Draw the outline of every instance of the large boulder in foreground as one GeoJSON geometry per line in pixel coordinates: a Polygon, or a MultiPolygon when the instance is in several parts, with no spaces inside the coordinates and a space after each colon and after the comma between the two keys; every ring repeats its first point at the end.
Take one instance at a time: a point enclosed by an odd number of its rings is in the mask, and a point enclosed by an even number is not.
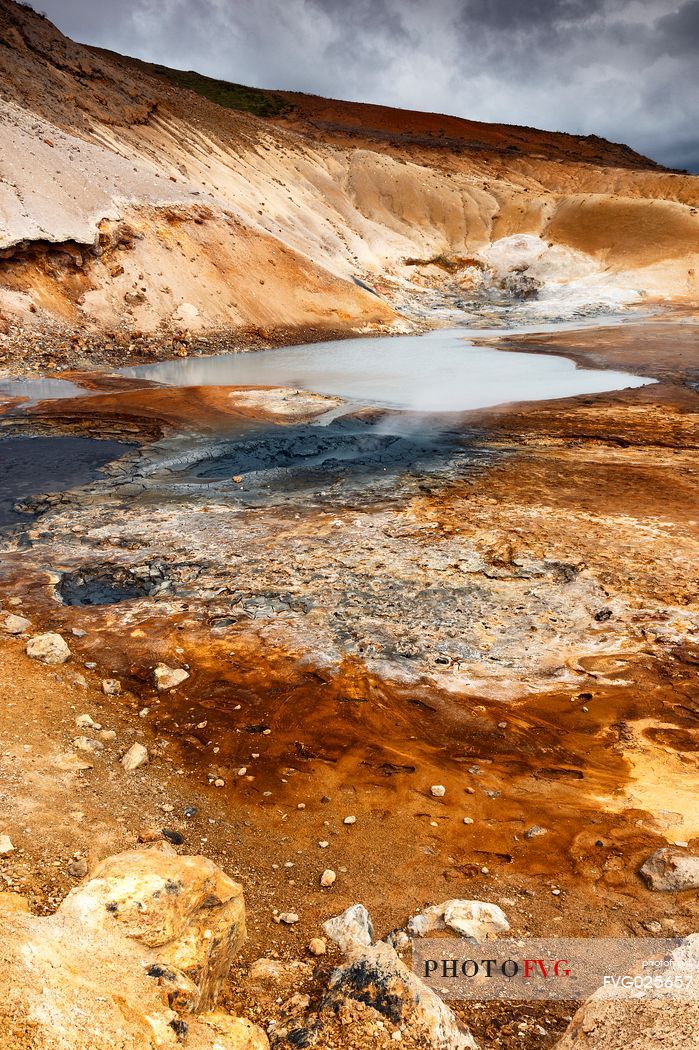
{"type": "Polygon", "coordinates": [[[416,976],[401,960],[393,947],[383,941],[373,946],[352,951],[346,964],[335,970],[331,977],[324,1007],[340,1009],[345,999],[354,999],[371,1007],[400,1029],[404,1038],[412,1038],[418,1045],[435,1050],[476,1050],[477,1046],[469,1031],[461,1026],[453,1012],[438,995],[416,976]]]}
{"type": "Polygon", "coordinates": [[[347,953],[347,962],[332,973],[322,1009],[341,1012],[348,1002],[360,1002],[371,1008],[399,1029],[402,1037],[431,1050],[477,1050],[477,1046],[469,1031],[460,1024],[453,1012],[438,995],[404,964],[393,947],[384,941],[373,945],[373,928],[369,915],[361,905],[355,905],[324,924],[324,931],[347,953]]]}
{"type": "Polygon", "coordinates": [[[634,988],[601,987],[577,1011],[562,1038],[555,1046],[555,1050],[650,1050],[653,1046],[666,1050],[688,1050],[699,1046],[699,933],[686,938],[670,956],[670,965],[659,971],[665,981],[694,971],[693,984],[679,997],[673,998],[671,993],[655,992],[656,998],[639,998],[639,992],[634,988]]]}
{"type": "Polygon", "coordinates": [[[265,1050],[269,1041],[257,1026],[212,1009],[221,983],[245,936],[244,907],[241,888],[205,857],[181,857],[165,850],[150,849],[128,852],[104,861],[86,883],[70,893],[53,916],[38,917],[15,907],[4,907],[0,896],[0,1026],[3,1050],[67,1050],[71,1048],[149,1050],[179,1046],[184,1036],[191,1050],[265,1050]]]}

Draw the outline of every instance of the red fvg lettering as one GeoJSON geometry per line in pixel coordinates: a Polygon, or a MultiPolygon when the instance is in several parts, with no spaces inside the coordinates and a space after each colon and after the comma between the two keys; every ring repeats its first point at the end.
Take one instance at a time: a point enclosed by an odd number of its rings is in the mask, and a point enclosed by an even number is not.
{"type": "Polygon", "coordinates": [[[528,978],[536,975],[537,971],[540,971],[542,977],[547,978],[552,975],[558,978],[565,976],[570,976],[570,971],[567,967],[568,960],[564,959],[556,960],[552,967],[547,970],[544,960],[540,959],[524,959],[524,977],[528,978]]]}
{"type": "Polygon", "coordinates": [[[524,962],[525,974],[524,972],[525,979],[536,974],[537,969],[540,969],[541,973],[544,978],[548,977],[548,973],[542,959],[525,959],[524,962]]]}

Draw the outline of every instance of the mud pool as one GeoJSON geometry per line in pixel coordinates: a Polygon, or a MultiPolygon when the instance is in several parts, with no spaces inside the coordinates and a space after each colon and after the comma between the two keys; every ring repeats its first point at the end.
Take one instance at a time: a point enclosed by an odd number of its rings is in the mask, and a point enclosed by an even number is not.
{"type": "Polygon", "coordinates": [[[20,437],[0,439],[0,529],[29,520],[26,514],[17,509],[17,504],[40,493],[61,491],[83,485],[98,478],[101,467],[120,456],[132,446],[122,442],[82,437],[20,437]]]}
{"type": "MultiPolygon", "coordinates": [[[[419,335],[362,338],[320,342],[276,350],[185,359],[123,369],[123,374],[173,386],[258,385],[293,387],[347,399],[351,402],[430,413],[468,411],[508,403],[557,399],[583,394],[639,387],[652,383],[651,379],[609,369],[580,368],[567,357],[513,352],[476,344],[474,340],[491,337],[500,339],[512,333],[495,329],[442,329],[419,335]]],[[[543,325],[533,329],[520,329],[516,332],[567,330],[571,325],[543,325]]]]}

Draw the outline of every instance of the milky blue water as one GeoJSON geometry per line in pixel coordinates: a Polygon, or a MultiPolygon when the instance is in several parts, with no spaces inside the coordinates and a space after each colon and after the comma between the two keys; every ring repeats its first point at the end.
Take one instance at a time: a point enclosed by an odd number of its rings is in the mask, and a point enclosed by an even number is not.
{"type": "MultiPolygon", "coordinates": [[[[512,352],[473,344],[474,337],[510,335],[503,331],[451,329],[398,337],[372,337],[313,343],[271,350],[182,359],[124,369],[122,374],[176,386],[221,385],[282,386],[337,396],[353,402],[433,413],[471,410],[513,402],[546,400],[646,385],[655,381],[620,371],[578,368],[572,360],[558,355],[512,352]]],[[[542,326],[531,331],[554,330],[552,326],[542,326]]],[[[580,322],[555,329],[581,327],[580,322]]],[[[529,330],[520,328],[511,334],[522,334],[529,330]]]]}

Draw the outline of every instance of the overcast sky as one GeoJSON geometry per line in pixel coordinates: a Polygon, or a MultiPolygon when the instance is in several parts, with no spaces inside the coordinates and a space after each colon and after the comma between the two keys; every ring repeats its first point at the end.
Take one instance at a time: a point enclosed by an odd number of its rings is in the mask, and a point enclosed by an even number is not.
{"type": "Polygon", "coordinates": [[[624,142],[666,164],[699,172],[699,0],[117,0],[39,0],[34,4],[71,37],[138,57],[246,84],[285,89],[577,133],[595,133],[624,142]]]}

